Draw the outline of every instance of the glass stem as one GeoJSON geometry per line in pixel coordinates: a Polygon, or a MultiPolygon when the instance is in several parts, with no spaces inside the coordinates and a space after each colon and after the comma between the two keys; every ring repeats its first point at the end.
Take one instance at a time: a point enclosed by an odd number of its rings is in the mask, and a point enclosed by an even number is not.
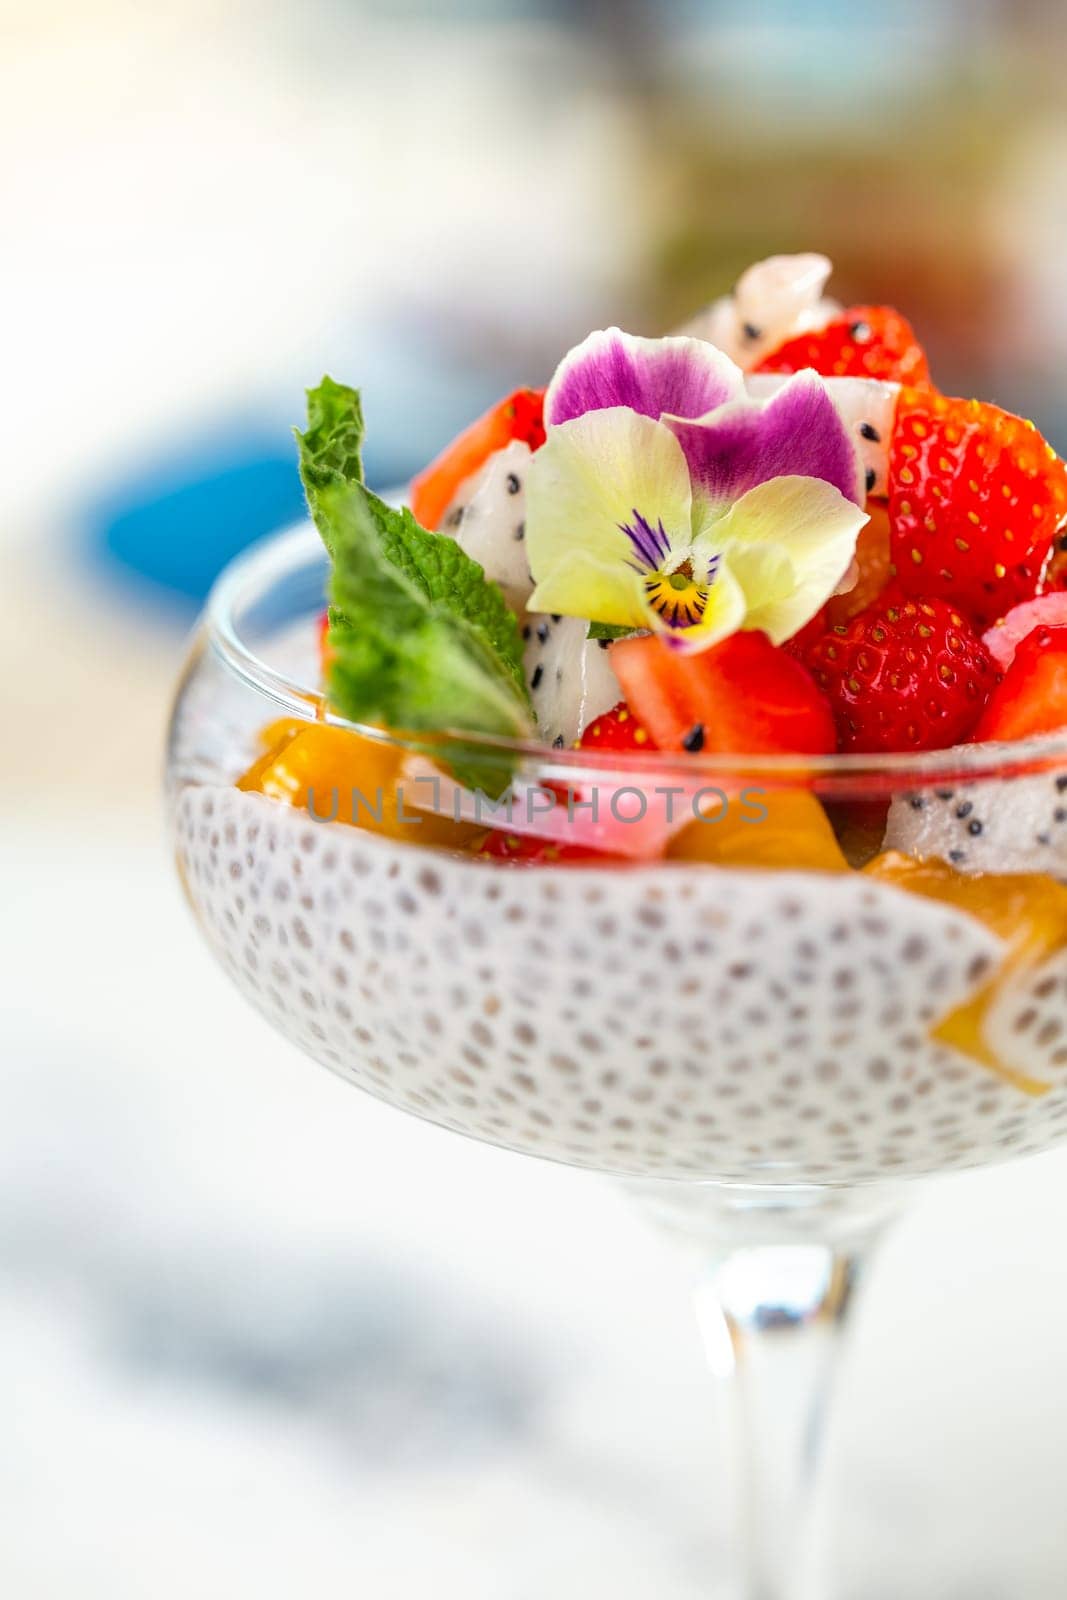
{"type": "Polygon", "coordinates": [[[899,1209],[900,1195],[895,1187],[874,1186],[850,1195],[807,1189],[756,1190],[709,1185],[629,1186],[651,1220],[698,1255],[696,1309],[709,1364],[718,1381],[731,1449],[726,1459],[738,1525],[739,1596],[746,1600],[827,1600],[827,1588],[817,1578],[813,1515],[826,1419],[857,1287],[880,1234],[899,1209]]]}
{"type": "Polygon", "coordinates": [[[811,1516],[826,1418],[846,1324],[861,1268],[861,1255],[818,1243],[738,1248],[716,1261],[696,1292],[698,1318],[709,1362],[719,1383],[731,1439],[730,1463],[734,1478],[744,1600],[811,1600],[815,1593],[811,1516]]]}

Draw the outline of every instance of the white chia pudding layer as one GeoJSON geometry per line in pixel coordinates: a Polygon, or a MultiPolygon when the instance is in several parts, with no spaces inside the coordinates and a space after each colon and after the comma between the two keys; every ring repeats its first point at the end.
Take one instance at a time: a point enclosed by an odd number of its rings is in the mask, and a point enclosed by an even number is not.
{"type": "Polygon", "coordinates": [[[257,1009],[316,1060],[381,1099],[460,1132],[530,1153],[621,1174],[766,1184],[852,1184],[959,1169],[1046,1148],[1067,1132],[1067,950],[1005,987],[989,1019],[988,1038],[1004,1064],[1050,1086],[1040,1097],[1027,1094],[978,1062],[930,1039],[932,1028],[998,970],[1008,947],[979,922],[957,910],[862,876],[666,865],[635,868],[513,867],[398,843],[228,786],[187,786],[175,803],[176,849],[188,894],[219,959],[257,1009]]]}

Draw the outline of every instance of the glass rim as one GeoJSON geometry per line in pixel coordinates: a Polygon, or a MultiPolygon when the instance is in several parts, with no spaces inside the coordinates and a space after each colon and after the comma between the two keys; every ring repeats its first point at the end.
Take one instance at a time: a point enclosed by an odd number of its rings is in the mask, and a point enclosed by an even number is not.
{"type": "Polygon", "coordinates": [[[610,752],[548,746],[539,741],[452,730],[406,730],[356,722],[333,710],[320,688],[305,684],[270,663],[242,637],[237,615],[318,555],[325,571],[328,557],[313,523],[307,519],[254,542],[226,565],[210,589],[200,621],[215,652],[226,667],[249,686],[298,718],[343,728],[373,741],[444,758],[461,748],[466,763],[482,752],[487,766],[507,759],[559,770],[559,775],[600,770],[624,771],[640,778],[686,775],[713,777],[763,777],[771,784],[845,782],[850,790],[914,787],[1031,775],[1067,766],[1067,731],[1008,743],[965,745],[929,752],[774,756],[748,753],[610,752]]]}

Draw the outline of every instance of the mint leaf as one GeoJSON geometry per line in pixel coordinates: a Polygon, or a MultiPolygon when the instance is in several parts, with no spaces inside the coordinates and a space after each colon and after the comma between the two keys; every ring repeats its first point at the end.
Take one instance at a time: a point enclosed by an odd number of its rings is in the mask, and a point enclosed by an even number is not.
{"type": "Polygon", "coordinates": [[[329,542],[318,508],[318,497],[324,489],[335,484],[361,483],[363,479],[362,452],[364,421],[359,391],[324,376],[318,387],[307,391],[308,426],[305,432],[294,429],[299,449],[301,476],[311,513],[329,549],[329,542]]]}
{"type": "Polygon", "coordinates": [[[393,510],[359,484],[325,485],[316,491],[316,515],[332,557],[329,687],[332,701],[345,716],[405,730],[448,729],[507,736],[526,736],[532,729],[532,715],[521,667],[521,641],[517,625],[498,586],[487,581],[482,570],[452,539],[423,530],[408,511],[393,510]]]}
{"type": "Polygon", "coordinates": [[[366,507],[375,524],[384,556],[432,606],[442,608],[468,625],[511,674],[523,702],[529,707],[523,664],[523,648],[518,623],[498,584],[486,578],[483,568],[451,538],[422,528],[408,509],[393,509],[370,491],[363,490],[366,507]]]}
{"type": "Polygon", "coordinates": [[[591,640],[615,640],[631,637],[642,630],[633,627],[614,625],[594,621],[589,624],[587,636],[591,640]]]}
{"type": "MultiPolygon", "coordinates": [[[[473,733],[523,737],[531,732],[533,715],[522,666],[522,645],[518,625],[499,588],[453,539],[422,529],[409,512],[392,509],[362,485],[363,414],[359,392],[327,378],[308,394],[308,427],[297,432],[302,477],[310,510],[332,560],[329,627],[331,661],[328,686],[332,703],[347,717],[409,731],[456,729],[473,733]]],[[[510,778],[507,760],[463,753],[461,781],[497,793],[510,778]]]]}

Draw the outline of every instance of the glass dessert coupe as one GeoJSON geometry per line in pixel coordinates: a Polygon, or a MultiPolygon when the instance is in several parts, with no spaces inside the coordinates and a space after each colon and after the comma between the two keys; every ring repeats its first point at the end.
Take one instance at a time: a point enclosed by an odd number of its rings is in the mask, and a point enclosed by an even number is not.
{"type": "Polygon", "coordinates": [[[208,943],[244,994],[283,1033],[316,1060],[376,1097],[462,1134],[627,1180],[660,1221],[704,1252],[698,1304],[710,1358],[743,1408],[746,1594],[763,1598],[799,1593],[802,1515],[812,1479],[810,1421],[821,1413],[854,1285],[870,1246],[916,1180],[1045,1149],[1067,1133],[1067,926],[1053,881],[1038,874],[965,876],[894,857],[876,871],[849,870],[798,835],[790,811],[801,788],[858,831],[889,802],[903,826],[949,814],[966,839],[979,812],[990,833],[1006,818],[1005,853],[1020,829],[1062,829],[1067,737],[914,755],[805,759],[687,756],[681,780],[678,755],[558,750],[467,735],[399,735],[346,723],[328,708],[318,687],[317,640],[328,558],[310,525],[258,546],[228,569],[211,596],[177,694],[169,740],[168,809],[181,879],[208,943]],[[542,864],[531,872],[464,851],[471,829],[438,800],[438,815],[406,807],[421,822],[352,827],[325,794],[303,806],[247,783],[281,723],[330,742],[371,806],[383,773],[461,763],[471,785],[510,756],[521,784],[618,798],[621,813],[673,783],[765,798],[762,825],[699,828],[705,860],[542,864]]]}
{"type": "Polygon", "coordinates": [[[565,355],[546,391],[517,390],[476,421],[412,482],[410,511],[383,502],[363,484],[361,396],[328,378],[310,392],[300,465],[314,524],[269,541],[232,565],[212,594],[177,695],[169,742],[168,810],[182,883],[210,946],[252,1004],[307,1054],[379,1099],[473,1138],[612,1176],[699,1258],[697,1308],[709,1358],[732,1403],[747,1600],[782,1600],[808,1593],[813,1451],[856,1281],[873,1245],[917,1181],[1049,1148],[1067,1131],[1067,465],[1025,419],[938,391],[911,325],[889,306],[840,307],[823,295],[831,263],[814,254],[759,263],[681,335],[653,341],[603,329],[565,355]]]}

